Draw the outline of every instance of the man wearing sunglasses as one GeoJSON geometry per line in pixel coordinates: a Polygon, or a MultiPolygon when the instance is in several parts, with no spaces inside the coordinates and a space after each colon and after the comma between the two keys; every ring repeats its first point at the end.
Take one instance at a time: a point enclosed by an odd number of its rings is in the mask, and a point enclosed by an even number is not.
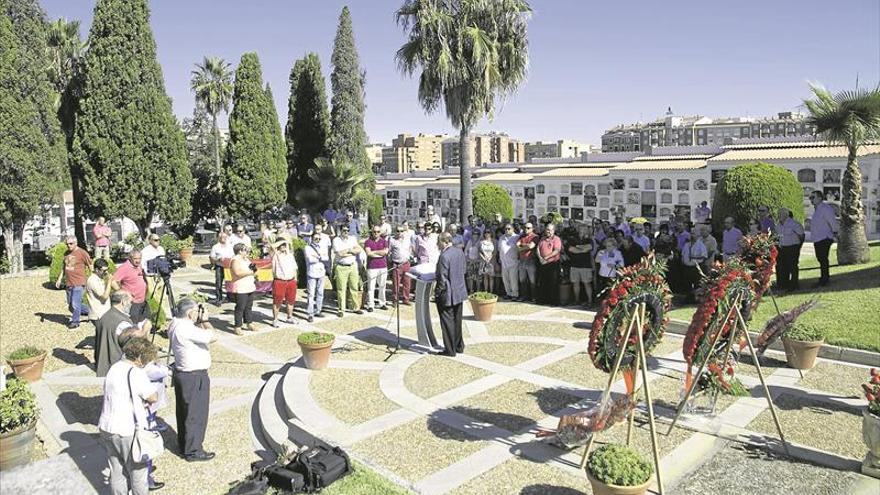
{"type": "Polygon", "coordinates": [[[68,325],[68,329],[78,329],[80,322],[80,316],[89,314],[89,307],[81,305],[87,279],[86,274],[87,269],[93,264],[88,252],[77,246],[76,237],[68,236],[65,242],[67,249],[63,262],[64,268],[55,283],[56,288],[60,288],[65,279],[66,292],[68,307],[71,312],[71,318],[68,325]]]}
{"type": "Polygon", "coordinates": [[[356,236],[350,235],[349,225],[342,223],[340,235],[333,239],[332,246],[335,257],[335,282],[338,304],[338,316],[343,317],[347,304],[346,298],[350,297],[353,311],[358,314],[364,313],[359,307],[360,299],[357,295],[359,280],[359,275],[357,263],[357,257],[362,251],[356,236]]]}

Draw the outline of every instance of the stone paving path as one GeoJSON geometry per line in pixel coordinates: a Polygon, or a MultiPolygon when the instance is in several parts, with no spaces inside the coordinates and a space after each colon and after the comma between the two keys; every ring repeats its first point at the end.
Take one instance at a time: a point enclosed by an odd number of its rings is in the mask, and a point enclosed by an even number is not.
{"type": "MultiPolygon", "coordinates": [[[[211,417],[251,404],[251,427],[255,450],[267,453],[286,445],[288,420],[346,448],[356,458],[413,491],[426,494],[465,493],[589,493],[589,486],[578,466],[580,452],[566,452],[534,439],[535,427],[555,428],[559,416],[595,405],[607,376],[594,370],[585,353],[587,332],[581,325],[592,318],[592,313],[503,302],[489,325],[466,319],[466,352],[453,360],[403,351],[384,362],[386,344],[394,343],[394,321],[388,311],[299,323],[239,337],[228,332],[232,306],[212,316],[219,331],[214,349],[216,370],[211,381],[219,396],[212,399],[211,417]],[[300,365],[294,335],[307,330],[333,331],[337,337],[330,369],[313,373],[300,365]]],[[[880,482],[857,474],[860,458],[824,449],[797,430],[821,429],[821,418],[797,411],[800,424],[782,424],[804,443],[794,441],[787,457],[775,437],[757,430],[768,407],[756,379],[742,372],[741,379],[756,395],[722,403],[715,417],[686,416],[668,437],[661,424],[661,466],[667,493],[742,493],[735,489],[716,490],[710,479],[726,476],[749,487],[748,491],[770,493],[880,493],[880,482]],[[761,446],[758,452],[742,446],[761,446]]],[[[89,434],[93,425],[80,423],[53,389],[100,386],[101,381],[82,365],[49,374],[35,389],[44,411],[42,424],[98,492],[104,485],[98,460],[100,451],[89,434]]],[[[650,378],[659,417],[672,415],[671,405],[677,401],[682,362],[679,337],[667,335],[656,358],[650,358],[650,378]]],[[[843,417],[848,422],[861,401],[845,396],[800,385],[798,373],[783,367],[767,369],[774,399],[784,395],[849,409],[843,417]]],[[[210,274],[195,273],[174,278],[177,294],[207,289],[210,274]]],[[[401,332],[405,346],[415,335],[411,308],[401,307],[401,332]]],[[[636,449],[648,452],[647,427],[640,417],[634,439],[636,449]]],[[[859,367],[828,362],[833,372],[849,377],[859,367]]],[[[598,440],[622,442],[625,427],[617,427],[598,440]]],[[[271,319],[268,299],[254,306],[265,323],[271,319]]],[[[162,417],[170,424],[176,424],[171,407],[162,417]]],[[[858,438],[860,431],[845,431],[845,438],[858,438]]],[[[617,393],[625,390],[621,380],[612,387],[617,393]]]]}

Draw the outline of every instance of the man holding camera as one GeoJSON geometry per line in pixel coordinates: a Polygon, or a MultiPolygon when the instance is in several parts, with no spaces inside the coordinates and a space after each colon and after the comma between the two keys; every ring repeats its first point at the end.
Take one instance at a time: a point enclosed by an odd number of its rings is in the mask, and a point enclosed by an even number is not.
{"type": "Polygon", "coordinates": [[[148,319],[150,315],[150,310],[146,300],[147,286],[146,274],[143,269],[142,264],[142,254],[139,250],[134,250],[129,253],[129,257],[128,261],[119,266],[113,277],[112,285],[114,290],[124,290],[128,292],[132,295],[132,301],[130,309],[130,315],[132,322],[136,324],[148,319]]]}
{"type": "Polygon", "coordinates": [[[204,450],[203,445],[209,413],[210,389],[210,381],[208,373],[211,363],[209,344],[213,338],[211,326],[203,318],[203,307],[190,298],[183,298],[178,302],[169,331],[171,346],[175,359],[172,379],[174,386],[176,401],[177,434],[180,452],[187,462],[210,461],[216,454],[204,450]]]}

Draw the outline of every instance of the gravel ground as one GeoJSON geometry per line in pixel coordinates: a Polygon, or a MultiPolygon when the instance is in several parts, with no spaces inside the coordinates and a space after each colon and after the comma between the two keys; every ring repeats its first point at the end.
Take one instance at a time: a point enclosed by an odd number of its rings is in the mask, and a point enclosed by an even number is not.
{"type": "Polygon", "coordinates": [[[480,440],[429,418],[420,418],[353,445],[353,450],[373,460],[409,482],[416,482],[434,472],[446,467],[488,446],[489,442],[480,440]]]}
{"type": "Polygon", "coordinates": [[[527,315],[548,309],[548,307],[535,304],[505,301],[499,299],[499,301],[496,305],[494,314],[499,315],[527,315]]]}
{"type": "Polygon", "coordinates": [[[494,336],[513,335],[552,337],[575,341],[584,339],[589,337],[589,330],[574,327],[572,324],[542,322],[538,323],[524,319],[515,321],[507,320],[498,320],[490,322],[487,325],[490,335],[494,336]]]}
{"type": "MultiPolygon", "coordinates": [[[[652,459],[652,445],[648,418],[637,415],[634,423],[635,427],[633,433],[631,446],[648,460],[652,459]]],[[[677,427],[667,436],[665,435],[666,427],[658,422],[654,422],[657,429],[657,439],[661,458],[673,450],[690,437],[694,433],[677,427]]],[[[626,444],[627,423],[623,421],[598,436],[594,448],[606,443],[626,444]]]]}
{"type": "Polygon", "coordinates": [[[379,373],[375,371],[366,371],[331,368],[310,374],[310,391],[317,402],[323,409],[332,414],[342,421],[349,424],[358,424],[382,415],[397,409],[397,405],[384,396],[379,387],[379,373]]]}
{"type": "Polygon", "coordinates": [[[758,493],[768,495],[799,494],[834,495],[850,493],[850,488],[861,476],[852,472],[835,470],[810,464],[794,459],[737,444],[729,444],[698,469],[695,475],[682,477],[680,484],[668,488],[671,494],[684,495],[738,495],[744,493],[758,493]]]}
{"type": "Polygon", "coordinates": [[[586,389],[602,390],[606,387],[608,379],[608,374],[596,369],[593,365],[588,355],[585,351],[551,364],[537,370],[536,373],[546,376],[570,382],[581,386],[586,389]]]}
{"type": "MultiPolygon", "coordinates": [[[[218,343],[210,344],[210,349],[212,360],[212,364],[209,372],[211,376],[218,376],[234,378],[259,378],[267,371],[265,366],[242,355],[226,348],[218,343]]],[[[278,366],[282,366],[284,364],[283,360],[279,359],[278,366]]]]}
{"type": "Polygon", "coordinates": [[[542,388],[536,385],[517,380],[513,380],[509,382],[455,404],[452,409],[468,416],[479,422],[489,423],[515,433],[532,425],[539,420],[560,410],[572,403],[577,402],[578,398],[568,394],[564,390],[542,388]]]}
{"type": "MultiPolygon", "coordinates": [[[[765,379],[771,375],[777,368],[787,367],[787,364],[783,356],[781,359],[769,353],[760,358],[760,363],[765,379]]],[[[741,373],[750,377],[758,378],[757,368],[753,364],[751,356],[747,354],[740,356],[739,364],[736,368],[736,373],[741,373]]]]}
{"type": "Polygon", "coordinates": [[[453,495],[508,495],[512,494],[529,495],[579,495],[585,493],[591,493],[586,477],[576,477],[560,469],[519,457],[514,457],[480,476],[471,480],[452,492],[453,495]]]}
{"type": "Polygon", "coordinates": [[[867,382],[870,374],[868,369],[824,361],[818,361],[812,369],[805,373],[804,378],[798,382],[798,386],[806,388],[819,390],[839,394],[844,397],[858,397],[862,399],[861,384],[867,382]]]}
{"type": "Polygon", "coordinates": [[[426,399],[489,375],[488,371],[467,365],[455,360],[433,355],[427,355],[408,368],[404,378],[405,384],[408,390],[418,396],[426,399]]]}
{"type": "MultiPolygon", "coordinates": [[[[390,341],[374,336],[364,336],[359,338],[357,342],[351,343],[346,343],[340,347],[332,349],[332,359],[337,359],[353,361],[365,361],[378,362],[385,361],[389,356],[388,347],[390,341]]],[[[394,360],[397,356],[390,356],[389,362],[394,360]]],[[[407,352],[405,349],[400,352],[407,352]]]]}
{"type": "Polygon", "coordinates": [[[269,354],[277,357],[285,361],[292,360],[301,356],[301,351],[296,339],[300,331],[294,328],[288,327],[278,329],[253,333],[248,332],[240,340],[241,342],[259,349],[269,354]]]}
{"type": "MultiPolygon", "coordinates": [[[[775,402],[783,433],[788,440],[861,460],[864,456],[866,449],[861,438],[861,411],[814,400],[807,398],[801,398],[788,394],[781,394],[775,402]]],[[[749,424],[746,428],[777,438],[776,429],[769,408],[749,424]]]]}
{"type": "MultiPolygon", "coordinates": [[[[664,377],[653,380],[650,385],[652,397],[655,407],[664,407],[674,411],[677,407],[682,394],[683,384],[679,377],[664,377]]],[[[718,415],[740,398],[738,397],[722,394],[717,398],[715,414],[718,415]]]]}
{"type": "Polygon", "coordinates": [[[503,343],[492,342],[494,343],[483,343],[471,345],[465,348],[465,352],[470,355],[509,366],[514,366],[557,349],[559,346],[548,344],[501,342],[503,343]]]}
{"type": "Polygon", "coordinates": [[[579,322],[591,324],[593,319],[593,315],[584,310],[561,309],[546,313],[546,316],[550,317],[571,319],[579,322]]]}

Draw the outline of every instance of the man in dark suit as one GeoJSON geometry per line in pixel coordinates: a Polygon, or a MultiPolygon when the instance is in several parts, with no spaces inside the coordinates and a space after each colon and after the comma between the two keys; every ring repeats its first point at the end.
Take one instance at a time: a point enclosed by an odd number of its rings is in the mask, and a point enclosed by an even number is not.
{"type": "Polygon", "coordinates": [[[441,251],[435,273],[435,299],[440,319],[445,350],[442,354],[454,357],[457,353],[464,352],[464,344],[462,334],[462,305],[467,297],[467,291],[465,279],[466,263],[464,252],[459,249],[452,249],[452,234],[445,232],[438,237],[438,246],[441,251]]]}

